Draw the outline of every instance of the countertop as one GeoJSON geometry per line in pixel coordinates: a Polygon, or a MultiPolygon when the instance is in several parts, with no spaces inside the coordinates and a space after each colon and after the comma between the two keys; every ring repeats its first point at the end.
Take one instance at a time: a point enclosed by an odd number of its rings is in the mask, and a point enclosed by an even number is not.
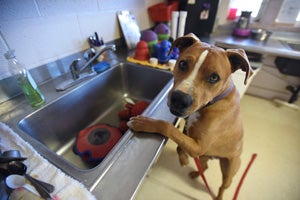
{"type": "Polygon", "coordinates": [[[234,37],[230,35],[223,35],[214,37],[214,41],[216,46],[219,46],[225,48],[242,48],[246,50],[247,51],[264,54],[270,55],[279,56],[295,59],[300,59],[300,51],[293,50],[292,48],[288,46],[286,42],[290,42],[298,44],[300,44],[300,39],[299,33],[295,33],[291,34],[287,33],[275,33],[266,41],[260,41],[254,40],[250,38],[242,38],[234,37]]]}

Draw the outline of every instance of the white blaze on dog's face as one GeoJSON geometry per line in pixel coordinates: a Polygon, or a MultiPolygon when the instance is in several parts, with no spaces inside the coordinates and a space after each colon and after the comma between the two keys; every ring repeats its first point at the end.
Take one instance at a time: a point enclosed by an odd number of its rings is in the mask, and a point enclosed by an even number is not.
{"type": "MultiPolygon", "coordinates": [[[[187,93],[194,88],[194,84],[198,75],[199,70],[206,58],[208,53],[208,50],[204,50],[200,55],[198,59],[193,68],[191,68],[190,72],[187,77],[186,77],[180,81],[179,82],[178,86],[175,86],[177,87],[173,89],[177,90],[186,91],[187,93]]],[[[188,65],[188,60],[192,60],[192,58],[187,58],[183,59],[180,59],[179,69],[180,72],[180,70],[184,71],[187,71],[189,66],[188,65]]]]}
{"type": "Polygon", "coordinates": [[[169,99],[168,104],[172,113],[178,116],[182,116],[189,115],[205,105],[226,90],[231,81],[230,74],[237,69],[233,70],[232,64],[229,59],[228,55],[229,53],[223,49],[200,42],[200,40],[193,35],[189,35],[174,41],[175,45],[179,46],[180,51],[180,55],[176,63],[174,70],[174,84],[172,89],[169,94],[169,99]]]}

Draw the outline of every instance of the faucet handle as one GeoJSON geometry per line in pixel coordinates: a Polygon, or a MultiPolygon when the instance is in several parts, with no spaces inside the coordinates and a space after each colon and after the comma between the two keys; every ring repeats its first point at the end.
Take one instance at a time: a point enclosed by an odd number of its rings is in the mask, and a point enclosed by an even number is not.
{"type": "Polygon", "coordinates": [[[79,58],[75,60],[74,59],[70,66],[70,68],[69,66],[71,74],[73,78],[74,79],[78,79],[79,77],[79,71],[82,65],[83,64],[81,59],[79,58]]]}

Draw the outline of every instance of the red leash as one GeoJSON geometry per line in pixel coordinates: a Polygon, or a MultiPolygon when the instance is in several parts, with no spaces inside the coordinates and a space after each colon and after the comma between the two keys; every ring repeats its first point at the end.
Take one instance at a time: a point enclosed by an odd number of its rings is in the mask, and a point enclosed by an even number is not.
{"type": "Polygon", "coordinates": [[[198,157],[195,157],[194,160],[196,164],[198,171],[203,180],[208,191],[212,198],[213,200],[214,198],[214,196],[212,192],[211,191],[206,179],[204,174],[203,171],[200,161],[198,157]]]}
{"type": "MultiPolygon", "coordinates": [[[[238,195],[241,187],[246,176],[250,168],[254,161],[257,156],[257,154],[253,154],[250,161],[247,166],[240,180],[234,195],[233,200],[237,200],[238,195]]],[[[200,161],[198,157],[194,158],[195,163],[197,167],[199,173],[203,180],[208,191],[212,198],[213,199],[215,198],[212,192],[211,191],[204,174],[203,171],[200,161]]]]}
{"type": "Polygon", "coordinates": [[[245,178],[247,173],[249,170],[254,161],[257,156],[257,154],[253,154],[249,163],[248,164],[248,165],[245,170],[241,178],[236,190],[234,195],[233,200],[236,200],[240,189],[245,178]]]}

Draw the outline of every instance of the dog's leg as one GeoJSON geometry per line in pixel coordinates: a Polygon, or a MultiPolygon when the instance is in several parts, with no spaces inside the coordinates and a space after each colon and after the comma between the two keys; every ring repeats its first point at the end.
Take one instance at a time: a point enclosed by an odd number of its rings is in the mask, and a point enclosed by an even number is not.
{"type": "MultiPolygon", "coordinates": [[[[207,163],[210,158],[207,156],[200,156],[199,158],[199,162],[200,161],[203,172],[208,168],[208,164],[207,163]]],[[[199,175],[199,171],[193,171],[189,173],[189,176],[193,179],[197,178],[200,174],[199,175]]]]}
{"type": "Polygon", "coordinates": [[[219,192],[217,198],[217,200],[222,200],[224,191],[229,187],[232,181],[233,176],[235,175],[239,168],[241,163],[240,157],[234,157],[230,159],[225,158],[221,158],[220,160],[220,163],[222,174],[223,179],[221,187],[219,188],[219,192]]]}
{"type": "Polygon", "coordinates": [[[181,166],[185,166],[189,164],[189,161],[187,153],[182,150],[180,146],[177,146],[177,152],[179,159],[179,163],[180,161],[181,166]]]}

